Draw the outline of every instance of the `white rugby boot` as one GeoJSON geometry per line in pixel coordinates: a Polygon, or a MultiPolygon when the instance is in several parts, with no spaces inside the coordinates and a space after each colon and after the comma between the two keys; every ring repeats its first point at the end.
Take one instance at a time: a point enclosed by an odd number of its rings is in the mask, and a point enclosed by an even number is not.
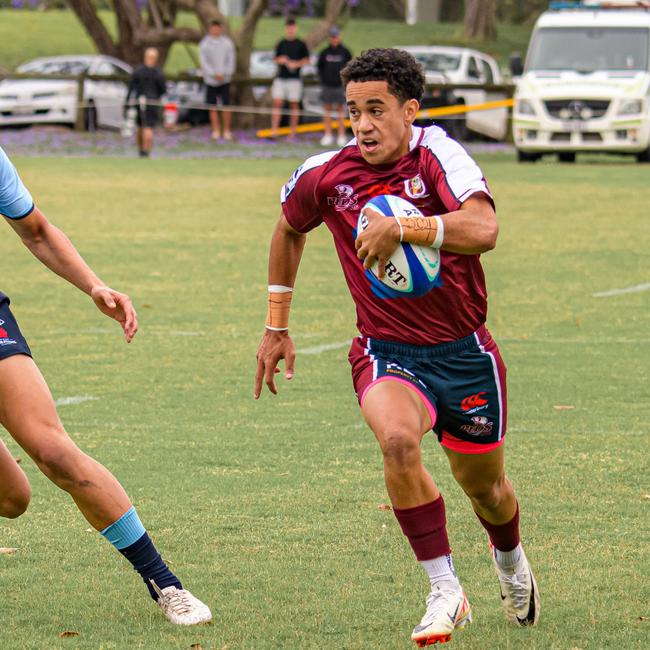
{"type": "Polygon", "coordinates": [[[455,629],[461,629],[472,620],[470,606],[462,589],[457,582],[447,581],[437,581],[426,599],[427,609],[419,625],[414,628],[411,638],[420,648],[437,643],[444,643],[450,640],[455,629]]]}
{"type": "Polygon", "coordinates": [[[333,135],[329,134],[325,134],[321,139],[320,141],[320,145],[323,146],[329,146],[333,144],[334,140],[333,135]]]}
{"type": "Polygon", "coordinates": [[[158,596],[157,603],[163,612],[165,616],[171,623],[179,625],[196,625],[208,623],[212,620],[212,615],[210,609],[188,591],[184,589],[179,589],[173,585],[160,590],[153,580],[150,581],[158,596]]]}
{"type": "Polygon", "coordinates": [[[496,562],[495,549],[490,543],[491,556],[498,576],[502,603],[507,620],[518,626],[532,626],[538,623],[540,612],[540,599],[537,584],[524,551],[521,548],[521,555],[515,566],[511,568],[503,568],[496,562]]]}

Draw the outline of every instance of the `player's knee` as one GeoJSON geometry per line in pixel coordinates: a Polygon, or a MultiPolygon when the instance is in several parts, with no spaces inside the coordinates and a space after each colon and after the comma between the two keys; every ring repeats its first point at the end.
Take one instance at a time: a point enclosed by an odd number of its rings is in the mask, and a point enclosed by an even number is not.
{"type": "Polygon", "coordinates": [[[0,516],[12,519],[19,517],[26,511],[31,499],[31,489],[27,486],[11,493],[0,500],[0,516]]]}
{"type": "Polygon", "coordinates": [[[421,456],[419,442],[415,436],[406,434],[400,429],[393,429],[385,433],[382,437],[380,443],[385,463],[389,464],[394,470],[407,472],[416,465],[419,464],[421,456]]]}
{"type": "Polygon", "coordinates": [[[501,477],[493,482],[485,481],[480,481],[464,486],[464,489],[470,498],[482,508],[488,510],[497,509],[505,498],[505,477],[501,477]]]}

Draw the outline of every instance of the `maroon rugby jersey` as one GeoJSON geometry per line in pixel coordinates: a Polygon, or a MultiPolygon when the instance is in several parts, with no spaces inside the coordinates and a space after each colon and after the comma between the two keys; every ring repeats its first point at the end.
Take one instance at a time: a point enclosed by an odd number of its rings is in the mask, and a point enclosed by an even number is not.
{"type": "Polygon", "coordinates": [[[379,298],[373,292],[355,248],[355,232],[360,210],[371,197],[383,194],[397,195],[413,203],[426,215],[442,214],[455,211],[475,192],[490,194],[482,172],[459,143],[449,138],[441,128],[433,126],[425,128],[413,127],[408,153],[393,164],[371,165],[364,160],[354,139],[339,151],[322,153],[308,158],[281,190],[282,209],[287,222],[297,231],[305,233],[324,222],[332,233],[337,251],[357,312],[357,326],[362,335],[372,338],[421,345],[452,341],[470,335],[485,322],[487,311],[487,295],[484,276],[478,255],[464,255],[441,251],[441,285],[420,298],[379,298]]]}

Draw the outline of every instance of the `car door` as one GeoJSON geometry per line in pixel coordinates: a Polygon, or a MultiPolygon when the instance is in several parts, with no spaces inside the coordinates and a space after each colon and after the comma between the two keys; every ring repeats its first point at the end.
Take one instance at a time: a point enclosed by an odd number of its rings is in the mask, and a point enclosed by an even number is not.
{"type": "MultiPolygon", "coordinates": [[[[97,110],[97,126],[119,127],[121,125],[124,100],[126,93],[126,87],[124,81],[108,80],[89,80],[86,90],[85,97],[86,102],[92,102],[97,110]]],[[[106,76],[118,74],[124,74],[124,71],[117,67],[107,60],[101,60],[92,65],[90,71],[90,75],[97,75],[106,76]]]]}
{"type": "MultiPolygon", "coordinates": [[[[463,82],[469,84],[475,84],[477,87],[484,83],[483,73],[477,57],[472,54],[467,54],[464,60],[464,68],[465,72],[463,82]]],[[[466,123],[468,128],[473,131],[484,135],[488,135],[485,131],[485,118],[481,115],[481,111],[469,111],[467,114],[466,123]]],[[[483,88],[476,88],[462,89],[461,93],[465,101],[466,105],[473,105],[485,103],[486,94],[483,88]]]]}
{"type": "MultiPolygon", "coordinates": [[[[475,130],[489,137],[497,140],[501,140],[505,139],[507,129],[508,109],[506,107],[474,112],[475,130]]],[[[479,77],[482,84],[489,85],[493,85],[501,82],[500,73],[495,61],[493,62],[484,57],[478,56],[474,57],[479,70],[479,77]]],[[[501,100],[506,98],[506,93],[497,93],[493,91],[486,91],[482,89],[479,100],[481,103],[501,100]]]]}

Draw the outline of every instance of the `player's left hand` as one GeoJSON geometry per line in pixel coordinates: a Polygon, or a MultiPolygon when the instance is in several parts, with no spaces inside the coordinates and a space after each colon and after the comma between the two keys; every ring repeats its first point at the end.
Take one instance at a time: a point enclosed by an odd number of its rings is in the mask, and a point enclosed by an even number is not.
{"type": "Polygon", "coordinates": [[[362,213],[368,220],[368,225],[363,232],[358,233],[355,245],[359,259],[363,260],[364,269],[370,269],[374,262],[378,261],[378,275],[380,279],[384,277],[386,263],[399,244],[399,227],[395,219],[386,218],[376,211],[367,207],[362,213]]]}
{"type": "Polygon", "coordinates": [[[104,285],[100,285],[92,288],[90,295],[95,304],[100,311],[106,315],[116,320],[122,327],[126,342],[129,344],[134,337],[138,329],[137,314],[128,295],[112,289],[104,285]]]}

